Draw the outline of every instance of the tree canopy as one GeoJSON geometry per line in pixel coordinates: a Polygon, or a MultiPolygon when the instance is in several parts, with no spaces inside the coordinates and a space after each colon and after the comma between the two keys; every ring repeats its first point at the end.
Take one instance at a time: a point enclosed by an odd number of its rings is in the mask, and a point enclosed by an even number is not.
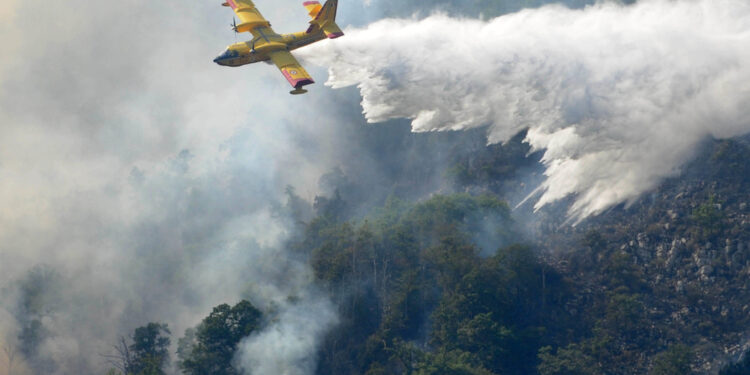
{"type": "Polygon", "coordinates": [[[218,306],[193,330],[189,330],[184,338],[180,340],[178,353],[180,360],[178,364],[183,373],[194,375],[212,374],[221,375],[234,375],[240,373],[232,367],[232,360],[239,344],[242,339],[248,336],[259,327],[263,314],[248,301],[244,300],[233,306],[223,304],[218,306]]]}

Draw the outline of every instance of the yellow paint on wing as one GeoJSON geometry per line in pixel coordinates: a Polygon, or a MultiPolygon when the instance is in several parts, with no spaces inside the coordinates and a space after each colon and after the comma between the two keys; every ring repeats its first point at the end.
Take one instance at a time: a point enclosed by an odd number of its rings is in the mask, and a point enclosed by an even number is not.
{"type": "Polygon", "coordinates": [[[247,32],[259,27],[270,27],[270,23],[264,18],[251,1],[241,0],[235,0],[236,7],[235,12],[240,21],[237,25],[237,32],[247,32]]]}

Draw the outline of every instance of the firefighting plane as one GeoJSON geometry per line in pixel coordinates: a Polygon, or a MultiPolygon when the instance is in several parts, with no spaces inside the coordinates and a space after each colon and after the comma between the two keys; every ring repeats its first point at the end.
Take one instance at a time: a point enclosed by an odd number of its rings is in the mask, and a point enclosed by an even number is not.
{"type": "Polygon", "coordinates": [[[317,1],[307,1],[303,3],[311,18],[310,25],[306,31],[280,35],[273,30],[270,24],[260,13],[251,0],[227,0],[221,5],[231,7],[239,19],[239,23],[235,20],[231,26],[236,33],[249,32],[253,35],[253,40],[232,44],[219,56],[213,60],[219,65],[235,67],[263,61],[270,61],[275,64],[293,87],[291,94],[303,94],[308,91],[302,87],[314,83],[313,79],[289,51],[302,47],[327,38],[333,39],[345,35],[335,22],[338,0],[327,0],[323,6],[317,1]]]}

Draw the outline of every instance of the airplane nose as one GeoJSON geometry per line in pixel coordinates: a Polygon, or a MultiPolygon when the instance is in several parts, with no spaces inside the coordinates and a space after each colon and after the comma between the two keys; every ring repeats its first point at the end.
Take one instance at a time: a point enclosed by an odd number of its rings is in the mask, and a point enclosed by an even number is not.
{"type": "Polygon", "coordinates": [[[218,64],[220,59],[220,57],[217,57],[212,61],[218,64]]]}

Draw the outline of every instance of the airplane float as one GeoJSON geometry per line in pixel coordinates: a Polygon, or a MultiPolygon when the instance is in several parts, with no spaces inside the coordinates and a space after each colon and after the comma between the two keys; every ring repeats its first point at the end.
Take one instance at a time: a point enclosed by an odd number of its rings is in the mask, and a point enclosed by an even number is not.
{"type": "Polygon", "coordinates": [[[327,38],[333,39],[344,35],[335,22],[338,0],[327,0],[323,6],[317,1],[307,1],[303,3],[312,19],[309,28],[305,31],[288,34],[279,35],[272,29],[270,24],[260,13],[251,0],[227,0],[221,5],[231,7],[239,19],[239,24],[235,20],[231,26],[235,32],[250,32],[253,36],[253,40],[232,44],[219,56],[213,60],[220,65],[234,67],[264,61],[270,61],[275,64],[293,87],[291,94],[303,94],[308,91],[302,87],[314,83],[313,79],[289,51],[308,45],[327,38]]]}

